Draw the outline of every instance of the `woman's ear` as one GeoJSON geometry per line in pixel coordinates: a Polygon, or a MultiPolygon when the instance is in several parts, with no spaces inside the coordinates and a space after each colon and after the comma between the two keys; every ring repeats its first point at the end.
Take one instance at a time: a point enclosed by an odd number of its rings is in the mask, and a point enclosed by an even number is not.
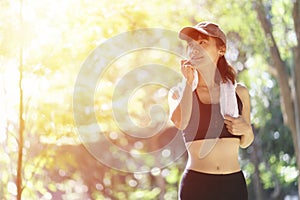
{"type": "Polygon", "coordinates": [[[220,56],[224,56],[224,55],[226,51],[226,47],[225,46],[221,46],[218,52],[220,56]]]}

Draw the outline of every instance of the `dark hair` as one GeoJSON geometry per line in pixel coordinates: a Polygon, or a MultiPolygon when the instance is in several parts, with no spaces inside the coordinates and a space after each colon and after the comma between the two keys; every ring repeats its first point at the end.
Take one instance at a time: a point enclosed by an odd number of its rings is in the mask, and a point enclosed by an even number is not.
{"type": "MultiPolygon", "coordinates": [[[[220,57],[217,63],[217,68],[219,72],[220,73],[216,73],[221,75],[221,78],[223,82],[228,82],[229,80],[234,84],[235,84],[235,80],[237,75],[234,69],[227,61],[224,55],[220,57]]],[[[221,39],[217,38],[216,39],[216,44],[219,48],[223,46],[226,48],[225,44],[223,43],[221,39]]]]}
{"type": "MultiPolygon", "coordinates": [[[[219,72],[220,73],[216,73],[216,77],[215,78],[217,82],[220,82],[222,79],[222,82],[226,83],[227,82],[230,80],[233,84],[235,84],[235,80],[237,75],[234,69],[227,61],[224,55],[220,57],[217,63],[217,68],[219,72]]],[[[199,32],[195,30],[196,31],[191,31],[188,36],[189,37],[188,41],[191,40],[198,40],[200,34],[203,39],[207,39],[210,37],[206,35],[199,32]]],[[[226,49],[226,46],[222,40],[218,38],[215,38],[217,47],[220,48],[224,46],[225,46],[226,49]]]]}

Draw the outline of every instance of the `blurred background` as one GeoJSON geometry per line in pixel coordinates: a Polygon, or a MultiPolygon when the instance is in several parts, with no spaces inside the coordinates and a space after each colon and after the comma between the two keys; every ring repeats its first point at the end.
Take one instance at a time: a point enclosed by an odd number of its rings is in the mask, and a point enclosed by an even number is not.
{"type": "MultiPolygon", "coordinates": [[[[0,0],[0,176],[0,199],[6,200],[21,199],[77,199],[124,200],[177,199],[178,186],[187,156],[184,152],[163,167],[159,167],[159,160],[149,156],[145,157],[144,164],[145,173],[136,173],[119,170],[99,161],[88,150],[78,132],[79,128],[74,121],[74,86],[82,65],[94,49],[111,38],[122,33],[143,28],[158,28],[177,32],[184,26],[193,25],[202,20],[219,23],[227,35],[228,41],[226,57],[239,74],[238,81],[248,86],[251,97],[251,117],[255,134],[255,140],[249,148],[240,150],[240,160],[247,182],[250,199],[277,199],[294,200],[298,199],[300,131],[300,9],[300,0],[260,0],[256,1],[236,0],[205,0],[201,1],[191,0],[184,1],[166,0],[139,1],[105,0],[98,1],[88,0],[42,0],[0,0]]],[[[118,81],[126,74],[141,64],[154,63],[168,66],[171,70],[180,72],[180,57],[167,52],[140,51],[126,55],[112,63],[99,80],[95,92],[86,88],[78,95],[83,103],[87,92],[94,92],[94,105],[86,109],[80,114],[90,141],[97,141],[97,149],[107,155],[114,155],[118,147],[130,152],[151,152],[162,148],[176,136],[176,130],[167,122],[158,134],[151,135],[151,140],[135,140],[122,133],[112,114],[112,103],[114,88],[118,81]],[[101,127],[102,133],[93,132],[94,116],[101,127]],[[111,141],[113,145],[107,146],[96,134],[102,134],[111,141]]],[[[159,121],[161,115],[148,115],[149,107],[159,105],[168,114],[167,96],[168,88],[150,84],[136,91],[131,97],[128,112],[132,120],[141,127],[146,127],[152,121],[159,121]]],[[[171,157],[174,153],[170,150],[162,151],[163,157],[171,157]]],[[[131,78],[132,84],[139,79],[141,74],[131,78]]],[[[125,161],[131,158],[123,157],[124,165],[129,165],[125,161]]],[[[143,73],[144,78],[151,75],[143,73]]],[[[184,46],[178,42],[179,48],[184,46]]]]}

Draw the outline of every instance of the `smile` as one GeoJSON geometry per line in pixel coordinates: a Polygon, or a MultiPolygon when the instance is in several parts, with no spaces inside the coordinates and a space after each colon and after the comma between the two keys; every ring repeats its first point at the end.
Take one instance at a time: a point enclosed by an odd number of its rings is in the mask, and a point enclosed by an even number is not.
{"type": "Polygon", "coordinates": [[[190,58],[192,59],[190,60],[199,60],[204,58],[204,56],[194,56],[190,58]]]}

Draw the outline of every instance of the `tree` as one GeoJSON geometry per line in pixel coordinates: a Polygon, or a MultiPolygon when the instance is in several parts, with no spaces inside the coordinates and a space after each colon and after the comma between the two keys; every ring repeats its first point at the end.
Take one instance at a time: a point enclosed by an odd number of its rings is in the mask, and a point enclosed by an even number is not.
{"type": "MultiPolygon", "coordinates": [[[[17,194],[17,200],[21,200],[22,198],[23,184],[23,178],[22,174],[23,170],[23,158],[24,138],[24,134],[25,122],[23,117],[24,115],[23,91],[22,85],[23,81],[23,43],[21,40],[20,44],[19,61],[19,74],[20,72],[19,79],[19,132],[18,130],[19,134],[18,142],[19,146],[18,153],[17,176],[16,178],[17,194]]],[[[22,2],[21,0],[20,11],[20,27],[22,27],[22,2]]]]}
{"type": "MultiPolygon", "coordinates": [[[[300,169],[300,64],[300,1],[296,0],[292,2],[288,1],[280,1],[282,13],[276,8],[272,1],[266,1],[261,0],[257,1],[253,1],[254,7],[257,13],[257,16],[265,35],[266,41],[269,48],[269,53],[270,57],[269,64],[271,70],[276,78],[277,78],[280,90],[282,102],[281,106],[285,122],[290,129],[292,133],[294,147],[297,160],[298,169],[300,169]],[[283,31],[283,38],[277,39],[274,35],[280,26],[283,31]],[[286,14],[292,13],[292,19],[285,17],[281,18],[280,14],[286,14]],[[295,34],[296,38],[296,41],[292,42],[291,32],[295,34]],[[282,45],[282,39],[286,45],[284,49],[278,47],[282,45]],[[286,53],[291,55],[291,57],[287,57],[286,53]],[[294,28],[290,26],[294,24],[294,28]],[[280,24],[278,28],[278,23],[280,24]]],[[[298,190],[300,195],[300,184],[297,185],[299,186],[298,190]]],[[[300,183],[300,176],[298,182],[300,183]]]]}

